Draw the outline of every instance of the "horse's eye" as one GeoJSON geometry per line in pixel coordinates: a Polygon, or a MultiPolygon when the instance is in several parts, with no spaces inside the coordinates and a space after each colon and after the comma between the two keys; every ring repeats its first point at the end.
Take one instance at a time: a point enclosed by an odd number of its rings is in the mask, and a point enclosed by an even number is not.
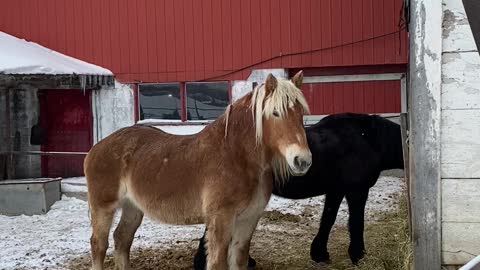
{"type": "Polygon", "coordinates": [[[275,111],[274,109],[273,114],[275,117],[279,117],[280,115],[278,111],[276,109],[275,111]]]}

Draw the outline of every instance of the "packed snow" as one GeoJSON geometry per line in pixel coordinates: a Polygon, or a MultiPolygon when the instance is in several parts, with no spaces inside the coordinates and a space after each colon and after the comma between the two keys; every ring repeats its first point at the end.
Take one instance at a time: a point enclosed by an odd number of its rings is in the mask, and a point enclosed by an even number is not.
{"type": "Polygon", "coordinates": [[[49,49],[38,44],[21,39],[15,37],[0,31],[0,73],[9,74],[66,74],[89,75],[114,75],[110,70],[79,60],[49,49]]]}
{"type": "MultiPolygon", "coordinates": [[[[0,215],[0,269],[66,269],[66,261],[81,256],[86,256],[89,252],[89,239],[91,230],[87,202],[79,199],[63,196],[61,200],[55,203],[47,214],[43,215],[9,217],[0,215]]],[[[132,249],[154,247],[162,248],[173,246],[179,242],[192,241],[201,237],[204,229],[204,225],[182,226],[174,226],[156,223],[149,219],[145,218],[135,237],[132,249]]],[[[395,207],[395,195],[401,193],[404,187],[403,179],[399,178],[382,176],[371,190],[367,207],[366,220],[371,219],[377,213],[386,211],[395,207]]],[[[324,196],[302,200],[288,200],[273,196],[268,206],[267,211],[275,210],[284,213],[288,213],[296,215],[302,214],[306,208],[314,209],[314,218],[320,218],[321,208],[324,200],[324,196]]],[[[74,187],[77,189],[69,192],[85,192],[85,177],[67,178],[62,181],[62,190],[74,187]]],[[[346,224],[347,216],[346,204],[342,204],[336,224],[346,224]]],[[[113,239],[110,234],[110,247],[109,252],[111,255],[113,239]]],[[[115,219],[115,226],[119,218],[119,212],[115,219]]]]}
{"type": "Polygon", "coordinates": [[[165,126],[154,126],[157,128],[163,130],[163,131],[171,134],[180,135],[188,135],[195,134],[199,132],[205,128],[205,125],[179,125],[175,126],[171,125],[167,125],[165,126]]]}

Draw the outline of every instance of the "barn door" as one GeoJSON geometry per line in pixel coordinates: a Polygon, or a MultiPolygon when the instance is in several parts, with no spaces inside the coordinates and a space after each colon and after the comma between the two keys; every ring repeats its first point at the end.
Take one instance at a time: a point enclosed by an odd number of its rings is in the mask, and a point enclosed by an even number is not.
{"type": "MultiPolygon", "coordinates": [[[[45,152],[88,152],[93,144],[93,122],[90,91],[85,92],[78,90],[39,90],[40,110],[40,122],[42,127],[46,132],[46,140],[40,149],[45,152]]],[[[42,175],[45,177],[64,177],[79,176],[83,175],[83,163],[84,155],[61,155],[50,155],[42,156],[42,175]]]]}

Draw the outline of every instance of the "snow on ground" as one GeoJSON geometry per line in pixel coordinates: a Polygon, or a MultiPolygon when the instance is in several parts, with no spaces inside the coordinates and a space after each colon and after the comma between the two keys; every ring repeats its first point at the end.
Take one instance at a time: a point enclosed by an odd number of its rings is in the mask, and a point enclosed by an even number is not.
{"type": "MultiPolygon", "coordinates": [[[[85,201],[74,198],[63,196],[61,201],[56,202],[48,213],[44,215],[7,217],[0,215],[0,269],[65,269],[64,263],[69,259],[88,254],[89,250],[90,224],[88,216],[88,206],[85,201]]],[[[189,241],[201,237],[204,229],[204,225],[184,226],[174,226],[155,223],[149,219],[145,218],[135,237],[132,249],[147,247],[164,247],[185,241],[189,241]]],[[[373,189],[372,187],[367,205],[367,220],[377,213],[387,211],[393,207],[395,202],[395,195],[402,192],[404,185],[402,179],[394,177],[381,177],[373,189]]],[[[296,201],[273,197],[268,206],[267,211],[276,210],[283,213],[300,214],[307,208],[314,208],[314,218],[319,218],[323,204],[324,196],[296,201]]],[[[62,181],[62,190],[66,187],[73,186],[79,189],[84,188],[85,181],[83,177],[77,178],[67,178],[62,181]]],[[[336,223],[345,224],[347,219],[346,205],[343,203],[336,223]]],[[[118,223],[119,213],[117,213],[114,226],[118,223]]],[[[112,235],[110,235],[110,248],[113,242],[112,235]]],[[[111,247],[109,253],[113,252],[111,247]]]]}
{"type": "Polygon", "coordinates": [[[86,193],[87,191],[86,182],[85,177],[71,177],[73,178],[68,178],[62,179],[61,184],[61,189],[62,193],[86,193]]]}
{"type": "MultiPolygon", "coordinates": [[[[366,207],[366,220],[373,219],[373,217],[376,213],[393,210],[395,206],[395,195],[401,193],[404,188],[404,183],[402,179],[390,176],[381,176],[374,187],[370,189],[369,196],[366,207]]],[[[272,197],[266,210],[277,210],[285,214],[287,213],[297,215],[301,215],[306,206],[316,207],[316,209],[320,210],[320,216],[324,205],[325,196],[320,196],[312,198],[300,200],[290,200],[275,196],[272,197]]],[[[340,224],[347,224],[348,212],[348,208],[345,198],[340,207],[336,222],[340,224]]]]}

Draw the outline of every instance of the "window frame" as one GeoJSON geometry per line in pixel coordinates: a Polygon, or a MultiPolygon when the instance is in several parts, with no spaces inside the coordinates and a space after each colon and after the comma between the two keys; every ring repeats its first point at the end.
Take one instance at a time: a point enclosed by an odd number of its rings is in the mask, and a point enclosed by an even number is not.
{"type": "Polygon", "coordinates": [[[183,107],[183,103],[182,99],[184,99],[182,92],[183,92],[183,84],[180,82],[162,82],[158,83],[138,83],[137,86],[137,93],[138,99],[136,109],[138,115],[138,119],[135,123],[158,123],[162,124],[171,123],[180,123],[184,122],[183,115],[184,108],[183,107]],[[180,119],[156,119],[154,118],[140,119],[141,112],[140,107],[141,109],[140,94],[140,87],[146,85],[178,85],[179,87],[180,105],[180,119]]]}
{"type": "Polygon", "coordinates": [[[185,96],[183,103],[185,110],[185,123],[210,123],[216,120],[188,120],[188,109],[187,88],[187,84],[200,84],[225,83],[227,84],[227,88],[228,104],[232,104],[231,87],[231,82],[227,80],[224,80],[220,81],[204,81],[206,82],[197,81],[185,82],[184,85],[184,98],[185,96]]]}
{"type": "Polygon", "coordinates": [[[205,124],[210,123],[216,120],[188,120],[187,115],[188,111],[187,102],[187,84],[198,84],[221,83],[227,83],[228,104],[232,104],[232,81],[226,80],[220,80],[218,81],[204,81],[206,82],[198,81],[174,82],[160,82],[138,83],[135,88],[136,88],[136,113],[138,117],[136,123],[141,124],[151,124],[166,125],[171,124],[175,125],[196,124],[205,124]],[[181,120],[167,119],[154,119],[150,118],[146,119],[140,119],[140,110],[141,106],[140,101],[140,90],[141,86],[146,85],[164,85],[179,84],[180,98],[181,120]]]}

